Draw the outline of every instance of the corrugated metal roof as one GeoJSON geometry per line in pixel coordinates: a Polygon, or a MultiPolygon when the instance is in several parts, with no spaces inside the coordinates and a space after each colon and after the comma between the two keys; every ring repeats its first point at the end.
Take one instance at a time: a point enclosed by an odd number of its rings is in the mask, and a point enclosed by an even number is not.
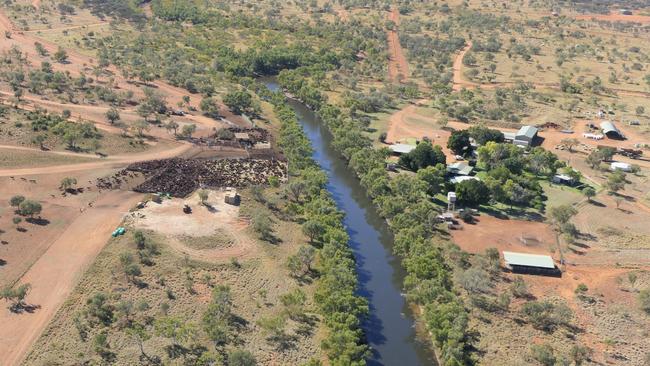
{"type": "Polygon", "coordinates": [[[455,176],[449,179],[449,182],[453,184],[457,184],[467,180],[481,180],[477,177],[473,176],[468,176],[458,175],[460,176],[455,176]]]}
{"type": "Polygon", "coordinates": [[[543,255],[520,253],[503,251],[504,261],[509,265],[514,265],[536,267],[554,269],[555,265],[553,259],[547,255],[543,255]]]}
{"type": "Polygon", "coordinates": [[[461,162],[455,162],[455,163],[448,165],[447,170],[449,173],[459,175],[470,175],[474,168],[465,163],[461,162]]]}
{"type": "Polygon", "coordinates": [[[521,136],[525,136],[531,139],[535,137],[535,136],[538,132],[537,128],[533,126],[522,126],[519,130],[516,135],[517,137],[521,136]]]}
{"type": "Polygon", "coordinates": [[[605,134],[609,133],[610,132],[614,132],[618,134],[620,134],[619,130],[618,130],[612,122],[608,121],[603,121],[600,125],[601,128],[605,134]]]}
{"type": "Polygon", "coordinates": [[[391,151],[395,152],[396,153],[405,154],[410,152],[416,148],[414,145],[402,144],[394,144],[389,147],[391,151]]]}

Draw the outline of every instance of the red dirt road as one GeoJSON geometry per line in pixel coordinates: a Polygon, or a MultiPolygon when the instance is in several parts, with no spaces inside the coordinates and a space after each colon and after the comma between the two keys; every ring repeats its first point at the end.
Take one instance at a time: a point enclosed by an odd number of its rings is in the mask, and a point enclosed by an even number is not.
{"type": "MultiPolygon", "coordinates": [[[[78,171],[90,170],[111,167],[117,167],[137,162],[158,159],[164,159],[177,156],[191,149],[192,145],[188,144],[184,144],[169,150],[133,155],[117,155],[106,158],[99,162],[60,165],[36,168],[17,168],[0,170],[0,176],[24,176],[48,174],[54,174],[78,171]]],[[[78,154],[76,155],[84,158],[84,155],[78,154]]]]}
{"type": "Polygon", "coordinates": [[[121,221],[124,214],[141,198],[141,194],[130,192],[111,191],[106,194],[89,209],[79,216],[32,266],[18,283],[30,283],[32,288],[26,299],[27,303],[38,307],[33,313],[13,314],[4,305],[0,311],[0,354],[2,356],[2,364],[6,366],[18,365],[22,360],[33,343],[40,335],[56,312],[72,291],[85,271],[90,265],[106,243],[111,233],[121,221]]]}
{"type": "Polygon", "coordinates": [[[453,91],[460,91],[463,87],[470,88],[478,86],[478,84],[468,81],[463,80],[462,73],[462,62],[465,55],[472,47],[472,43],[470,40],[468,43],[455,58],[453,64],[453,91]]]}
{"type": "MultiPolygon", "coordinates": [[[[397,29],[387,30],[388,46],[390,55],[388,69],[390,81],[399,82],[407,81],[409,76],[409,69],[408,62],[405,56],[399,40],[397,29]]],[[[394,22],[396,26],[399,26],[399,10],[394,6],[389,14],[388,19],[394,22]]]]}

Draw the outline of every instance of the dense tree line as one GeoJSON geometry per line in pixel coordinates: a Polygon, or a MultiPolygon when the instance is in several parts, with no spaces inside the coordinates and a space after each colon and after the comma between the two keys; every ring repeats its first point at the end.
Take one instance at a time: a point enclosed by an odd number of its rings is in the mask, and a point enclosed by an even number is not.
{"type": "MultiPolygon", "coordinates": [[[[440,242],[435,233],[435,217],[438,208],[432,203],[430,193],[439,190],[441,182],[436,171],[441,171],[444,166],[430,167],[430,174],[420,174],[415,176],[399,175],[393,179],[389,178],[385,168],[386,151],[373,149],[369,140],[363,133],[362,124],[349,117],[339,108],[331,104],[321,102],[322,97],[314,87],[313,93],[301,93],[304,102],[312,106],[317,106],[317,112],[334,136],[333,145],[349,163],[379,209],[380,214],[387,219],[395,236],[395,253],[402,258],[402,263],[408,273],[404,285],[410,301],[423,308],[423,318],[436,346],[440,351],[440,359],[444,365],[458,365],[472,363],[470,340],[467,332],[468,324],[468,314],[462,300],[453,290],[452,271],[447,263],[442,245],[434,245],[431,241],[440,242]]],[[[282,86],[292,94],[296,94],[301,90],[294,90],[295,84],[290,83],[282,86]]],[[[299,69],[291,72],[299,73],[305,71],[299,69]]]]}
{"type": "Polygon", "coordinates": [[[279,93],[272,96],[275,113],[282,123],[280,133],[279,144],[289,161],[291,174],[295,177],[289,183],[290,188],[294,193],[299,192],[294,198],[297,205],[296,211],[301,213],[305,220],[305,231],[309,233],[311,240],[320,242],[322,246],[318,255],[320,276],[318,280],[315,299],[329,331],[322,345],[332,365],[365,365],[365,360],[368,355],[368,349],[364,342],[363,333],[360,326],[362,320],[367,316],[368,308],[366,300],[356,294],[358,286],[354,260],[351,250],[348,245],[349,238],[342,223],[343,214],[336,208],[336,204],[325,189],[326,177],[313,160],[311,146],[294,112],[284,101],[284,97],[279,93]]]}

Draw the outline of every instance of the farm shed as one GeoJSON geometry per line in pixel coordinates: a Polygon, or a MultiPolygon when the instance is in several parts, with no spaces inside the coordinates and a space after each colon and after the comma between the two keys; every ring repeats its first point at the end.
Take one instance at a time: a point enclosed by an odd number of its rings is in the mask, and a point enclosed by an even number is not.
{"type": "Polygon", "coordinates": [[[526,147],[531,145],[534,141],[537,136],[538,132],[537,128],[533,126],[522,126],[516,134],[514,140],[514,144],[520,146],[524,146],[526,147]]]}
{"type": "Polygon", "coordinates": [[[458,175],[460,176],[455,176],[449,179],[449,182],[453,184],[457,184],[467,180],[480,180],[478,177],[472,176],[458,175]]]}
{"type": "Polygon", "coordinates": [[[610,168],[612,171],[621,170],[619,171],[629,172],[632,170],[632,166],[630,164],[622,162],[612,162],[610,166],[610,168]]]}
{"type": "Polygon", "coordinates": [[[503,255],[506,268],[510,270],[514,273],[547,275],[552,276],[557,276],[561,274],[558,268],[556,267],[552,257],[545,255],[531,254],[503,251],[503,255]]]}
{"type": "Polygon", "coordinates": [[[473,170],[473,167],[465,163],[461,162],[456,162],[447,166],[447,172],[454,175],[460,175],[467,176],[471,174],[473,170]]]}
{"type": "Polygon", "coordinates": [[[572,186],[576,183],[575,179],[565,174],[557,174],[553,176],[552,181],[553,183],[558,184],[563,184],[567,185],[572,186]]]}
{"type": "Polygon", "coordinates": [[[623,134],[618,130],[612,122],[608,121],[605,121],[600,124],[600,126],[603,131],[603,132],[607,137],[617,139],[623,139],[625,138],[623,134]]]}
{"type": "Polygon", "coordinates": [[[397,155],[401,155],[406,154],[410,152],[416,148],[414,145],[404,144],[394,144],[389,147],[393,154],[397,155]]]}
{"type": "Polygon", "coordinates": [[[519,146],[523,147],[527,147],[531,145],[534,141],[537,136],[538,132],[538,128],[533,126],[523,126],[516,132],[502,132],[505,140],[519,146]]]}

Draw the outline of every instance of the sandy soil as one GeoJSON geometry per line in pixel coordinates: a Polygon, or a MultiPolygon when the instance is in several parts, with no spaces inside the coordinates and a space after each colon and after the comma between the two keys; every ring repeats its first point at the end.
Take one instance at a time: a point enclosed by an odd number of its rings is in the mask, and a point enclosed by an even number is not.
{"type": "Polygon", "coordinates": [[[124,213],[142,197],[138,193],[113,191],[105,195],[76,219],[22,277],[19,283],[31,283],[32,289],[27,297],[26,302],[38,307],[33,313],[13,314],[4,307],[0,310],[0,346],[0,352],[4,357],[5,365],[18,365],[31,345],[38,337],[49,321],[71,292],[83,273],[89,266],[105,244],[110,234],[121,221],[124,213]]]}
{"type": "MultiPolygon", "coordinates": [[[[408,62],[405,56],[399,40],[399,38],[397,30],[389,30],[387,33],[388,41],[388,45],[390,56],[388,68],[389,68],[389,78],[394,82],[403,82],[408,80],[409,74],[409,69],[408,62]]],[[[396,26],[399,26],[399,10],[394,6],[388,16],[388,19],[394,22],[396,26]]]]}
{"type": "Polygon", "coordinates": [[[239,206],[228,205],[223,201],[227,192],[210,190],[208,202],[209,207],[200,205],[197,193],[186,199],[178,199],[164,200],[160,205],[149,201],[148,206],[129,215],[127,222],[132,222],[134,226],[142,229],[155,231],[166,236],[171,248],[183,255],[187,255],[194,259],[212,262],[219,262],[233,258],[243,258],[251,254],[254,244],[243,232],[248,226],[248,222],[239,218],[239,206]],[[234,243],[226,248],[206,249],[195,249],[184,244],[178,237],[207,237],[222,232],[235,239],[234,243]],[[190,215],[181,212],[184,204],[188,204],[194,210],[190,215]]]}
{"type": "Polygon", "coordinates": [[[464,250],[471,253],[484,253],[486,249],[493,247],[500,250],[513,251],[536,254],[543,254],[550,255],[550,248],[554,249],[556,245],[555,233],[548,224],[541,222],[501,219],[485,214],[478,216],[476,224],[463,224],[463,230],[452,230],[451,234],[454,242],[464,250]],[[527,245],[519,239],[523,237],[528,238],[534,238],[537,240],[529,240],[527,245]]]}

